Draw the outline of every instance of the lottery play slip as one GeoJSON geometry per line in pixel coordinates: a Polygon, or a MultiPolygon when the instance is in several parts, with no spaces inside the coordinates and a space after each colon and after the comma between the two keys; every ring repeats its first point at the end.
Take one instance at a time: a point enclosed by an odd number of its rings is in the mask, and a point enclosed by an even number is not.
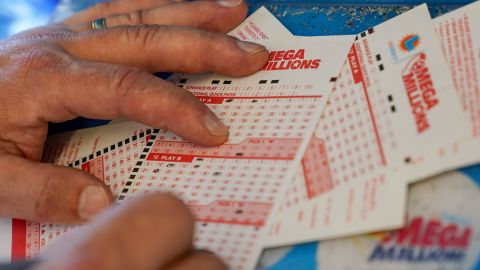
{"type": "MultiPolygon", "coordinates": [[[[262,248],[401,227],[405,222],[407,184],[456,167],[480,161],[480,133],[480,92],[478,85],[480,54],[480,1],[433,20],[425,4],[354,36],[297,37],[293,35],[265,9],[261,8],[230,33],[237,38],[265,45],[270,52],[269,60],[262,70],[246,78],[235,78],[214,74],[193,75],[175,74],[169,80],[193,94],[215,112],[230,128],[230,138],[223,146],[207,147],[192,144],[169,132],[127,121],[50,137],[45,148],[44,161],[88,171],[109,186],[118,202],[140,194],[156,191],[172,192],[184,200],[196,217],[196,247],[213,251],[224,259],[232,269],[254,269],[262,248]]],[[[0,260],[32,258],[73,227],[18,220],[0,219],[0,260]]]]}
{"type": "MultiPolygon", "coordinates": [[[[458,95],[451,78],[449,68],[443,58],[441,45],[438,41],[427,7],[423,5],[360,34],[355,41],[329,100],[301,163],[301,167],[270,227],[267,245],[272,246],[341,236],[348,234],[398,227],[403,221],[404,192],[405,182],[412,182],[443,171],[453,164],[450,149],[455,145],[470,138],[473,121],[469,122],[462,108],[458,95]]],[[[469,10],[474,6],[466,6],[464,10],[469,10]]]]}

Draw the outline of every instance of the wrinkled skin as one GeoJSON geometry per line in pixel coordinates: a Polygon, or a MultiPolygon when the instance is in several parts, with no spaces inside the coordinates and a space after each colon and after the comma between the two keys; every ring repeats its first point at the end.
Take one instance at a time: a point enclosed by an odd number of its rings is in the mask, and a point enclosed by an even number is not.
{"type": "MultiPolygon", "coordinates": [[[[243,20],[247,12],[247,5],[240,0],[182,2],[169,0],[114,0],[109,3],[99,4],[78,14],[61,24],[47,26],[24,32],[0,42],[0,216],[18,218],[48,223],[77,224],[91,220],[112,203],[112,196],[107,187],[94,177],[82,171],[40,162],[49,122],[62,122],[80,116],[99,119],[127,118],[158,128],[166,128],[192,142],[207,145],[220,145],[228,139],[228,130],[208,108],[188,92],[150,74],[157,71],[191,73],[212,71],[233,76],[243,76],[255,72],[267,62],[268,54],[264,47],[223,35],[243,20]],[[91,22],[99,18],[106,18],[107,30],[91,30],[91,22]]],[[[59,241],[42,256],[42,264],[35,269],[71,270],[82,269],[102,270],[133,269],[145,270],[162,269],[182,270],[193,269],[226,269],[225,264],[213,254],[192,250],[193,218],[184,204],[171,195],[155,194],[130,203],[122,210],[110,209],[90,226],[77,231],[67,240],[59,241]]]]}
{"type": "Polygon", "coordinates": [[[112,199],[109,190],[93,176],[81,171],[39,162],[47,132],[47,123],[65,121],[79,116],[100,119],[126,118],[159,128],[166,128],[190,141],[206,145],[217,145],[225,142],[228,136],[228,130],[209,109],[188,92],[150,74],[158,71],[192,73],[211,71],[236,76],[248,75],[261,68],[267,60],[268,52],[260,45],[243,42],[223,34],[233,28],[245,18],[247,11],[246,3],[237,0],[216,2],[212,1],[183,2],[163,0],[143,0],[139,1],[117,0],[110,3],[100,4],[80,13],[60,24],[34,29],[0,42],[0,216],[20,218],[42,222],[72,224],[85,222],[111,203],[112,199]],[[91,20],[106,17],[106,30],[91,30],[91,20]]]}

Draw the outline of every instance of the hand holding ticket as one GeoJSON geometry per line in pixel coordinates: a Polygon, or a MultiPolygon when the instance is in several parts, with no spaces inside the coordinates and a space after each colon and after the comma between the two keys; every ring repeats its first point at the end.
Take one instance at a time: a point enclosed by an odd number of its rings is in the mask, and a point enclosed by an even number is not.
{"type": "Polygon", "coordinates": [[[29,269],[40,270],[115,270],[124,269],[147,270],[161,269],[170,270],[196,269],[201,270],[227,270],[227,265],[211,253],[192,249],[193,228],[192,215],[181,201],[170,195],[158,193],[135,199],[120,207],[110,209],[100,215],[98,219],[88,227],[84,227],[65,236],[65,241],[59,242],[46,249],[40,258],[38,264],[29,269]],[[169,220],[168,224],[165,220],[169,220]]]}
{"type": "MultiPolygon", "coordinates": [[[[168,131],[135,125],[125,129],[118,125],[129,126],[128,122],[120,123],[106,128],[110,130],[125,131],[125,138],[108,143],[108,138],[102,136],[96,139],[96,131],[75,133],[72,138],[50,138],[44,159],[87,171],[104,182],[119,201],[161,189],[172,192],[184,200],[195,215],[196,227],[195,247],[210,250],[218,254],[234,269],[252,269],[261,252],[262,244],[258,239],[262,238],[272,209],[292,178],[308,139],[333,86],[333,78],[337,76],[345,56],[354,36],[338,36],[328,42],[326,37],[285,39],[277,35],[283,28],[265,9],[261,9],[235,29],[232,34],[243,40],[253,40],[265,46],[272,52],[268,64],[269,68],[244,78],[238,78],[217,74],[188,75],[179,74],[170,79],[182,88],[189,91],[219,116],[230,127],[230,137],[224,146],[208,147],[193,144],[168,131]],[[90,153],[80,157],[79,152],[87,154],[84,149],[90,149],[90,153]]],[[[12,251],[16,257],[33,257],[72,227],[14,220],[12,224],[14,235],[25,236],[25,247],[14,241],[12,251]]]]}
{"type": "Polygon", "coordinates": [[[119,3],[110,7],[123,10],[124,15],[107,19],[107,25],[117,27],[98,31],[83,28],[90,18],[86,15],[95,17],[102,14],[86,13],[63,26],[51,26],[22,33],[2,42],[0,57],[2,76],[0,98],[0,215],[45,222],[66,223],[80,223],[90,219],[112,201],[110,191],[94,177],[81,171],[40,163],[48,122],[61,122],[80,116],[101,119],[112,119],[120,116],[156,127],[166,128],[191,141],[207,145],[219,145],[227,140],[228,130],[210,110],[190,93],[170,83],[151,75],[150,71],[199,72],[213,71],[234,76],[242,76],[255,72],[267,62],[268,54],[263,46],[241,41],[222,34],[242,21],[246,12],[246,4],[240,1],[222,1],[222,3],[208,2],[182,3],[145,11],[144,21],[139,22],[123,20],[136,8],[119,3]],[[202,14],[210,14],[220,20],[212,20],[195,16],[192,11],[202,9],[202,14]],[[172,14],[190,11],[191,15],[187,21],[172,14]],[[173,27],[167,25],[200,26],[203,30],[173,27]],[[138,23],[163,24],[163,27],[149,26],[133,27],[138,23]]]}
{"type": "MultiPolygon", "coordinates": [[[[478,59],[475,53],[479,47],[473,26],[476,17],[471,15],[480,6],[478,2],[432,21],[425,4],[354,36],[297,37],[293,35],[264,8],[259,9],[229,33],[230,37],[215,34],[210,37],[225,43],[211,55],[220,56],[196,70],[195,64],[184,65],[186,73],[177,73],[161,84],[172,87],[160,93],[177,101],[160,110],[160,119],[148,101],[126,91],[128,99],[145,104],[133,103],[131,108],[140,107],[139,111],[121,110],[113,116],[141,117],[147,125],[125,121],[101,127],[48,137],[43,157],[45,162],[77,169],[98,178],[119,203],[160,191],[172,193],[182,199],[192,213],[196,233],[192,239],[194,248],[215,252],[232,269],[253,269],[263,247],[309,241],[401,227],[404,223],[407,184],[452,168],[480,160],[474,149],[479,149],[477,106],[471,102],[478,94],[478,59]],[[227,54],[231,63],[246,62],[248,67],[237,68],[220,59],[227,54]],[[189,74],[187,72],[224,69],[222,73],[189,74]],[[229,137],[222,146],[203,146],[195,143],[216,145],[224,141],[227,131],[222,122],[228,127],[229,137]],[[205,117],[214,113],[221,120],[205,117]],[[237,56],[222,51],[224,44],[228,50],[237,56]],[[235,75],[249,75],[241,79],[235,75]],[[450,35],[457,30],[461,35],[450,35]]],[[[13,219],[0,222],[0,236],[10,242],[0,243],[0,257],[31,258],[43,253],[48,256],[66,241],[61,239],[65,233],[92,230],[87,227],[74,230],[69,226],[13,219]]],[[[198,8],[199,2],[168,5],[164,8],[198,8]]],[[[113,25],[124,22],[129,17],[106,18],[113,25]]],[[[178,67],[169,66],[166,70],[180,71],[178,67]]],[[[195,47],[187,55],[198,53],[195,47]]],[[[173,216],[164,222],[176,222],[173,216]]],[[[140,239],[131,239],[133,245],[140,239]]]]}

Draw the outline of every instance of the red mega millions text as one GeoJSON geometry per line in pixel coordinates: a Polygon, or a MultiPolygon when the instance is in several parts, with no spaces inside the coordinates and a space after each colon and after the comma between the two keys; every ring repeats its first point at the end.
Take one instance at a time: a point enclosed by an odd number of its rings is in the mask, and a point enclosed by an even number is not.
{"type": "Polygon", "coordinates": [[[430,73],[429,69],[426,63],[426,53],[419,53],[410,60],[404,68],[402,74],[402,79],[415,120],[418,133],[421,133],[429,129],[430,125],[428,118],[427,112],[433,108],[439,103],[430,73]]]}
{"type": "Polygon", "coordinates": [[[294,70],[317,69],[320,67],[321,59],[305,59],[305,49],[301,49],[295,50],[291,50],[271,51],[269,55],[269,59],[268,63],[264,66],[262,70],[266,71],[283,70],[294,70]]]}

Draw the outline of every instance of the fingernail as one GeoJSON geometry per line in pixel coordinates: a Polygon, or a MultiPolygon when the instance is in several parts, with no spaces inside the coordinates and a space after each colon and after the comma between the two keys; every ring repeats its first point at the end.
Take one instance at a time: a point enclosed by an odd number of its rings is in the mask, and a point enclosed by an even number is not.
{"type": "Polygon", "coordinates": [[[78,207],[78,214],[81,218],[85,219],[90,220],[105,208],[108,206],[109,201],[106,193],[101,187],[97,186],[87,186],[82,192],[80,196],[78,207]]]}
{"type": "Polygon", "coordinates": [[[220,119],[219,119],[212,113],[208,113],[205,118],[205,123],[210,133],[216,136],[220,136],[224,137],[229,135],[229,131],[228,127],[223,124],[220,119]]]}
{"type": "Polygon", "coordinates": [[[247,52],[251,54],[254,54],[263,50],[265,50],[267,49],[263,46],[259,44],[238,40],[237,39],[237,43],[238,47],[247,52]]]}
{"type": "Polygon", "coordinates": [[[217,0],[216,2],[220,5],[227,7],[236,7],[240,5],[243,1],[244,0],[217,0]]]}

